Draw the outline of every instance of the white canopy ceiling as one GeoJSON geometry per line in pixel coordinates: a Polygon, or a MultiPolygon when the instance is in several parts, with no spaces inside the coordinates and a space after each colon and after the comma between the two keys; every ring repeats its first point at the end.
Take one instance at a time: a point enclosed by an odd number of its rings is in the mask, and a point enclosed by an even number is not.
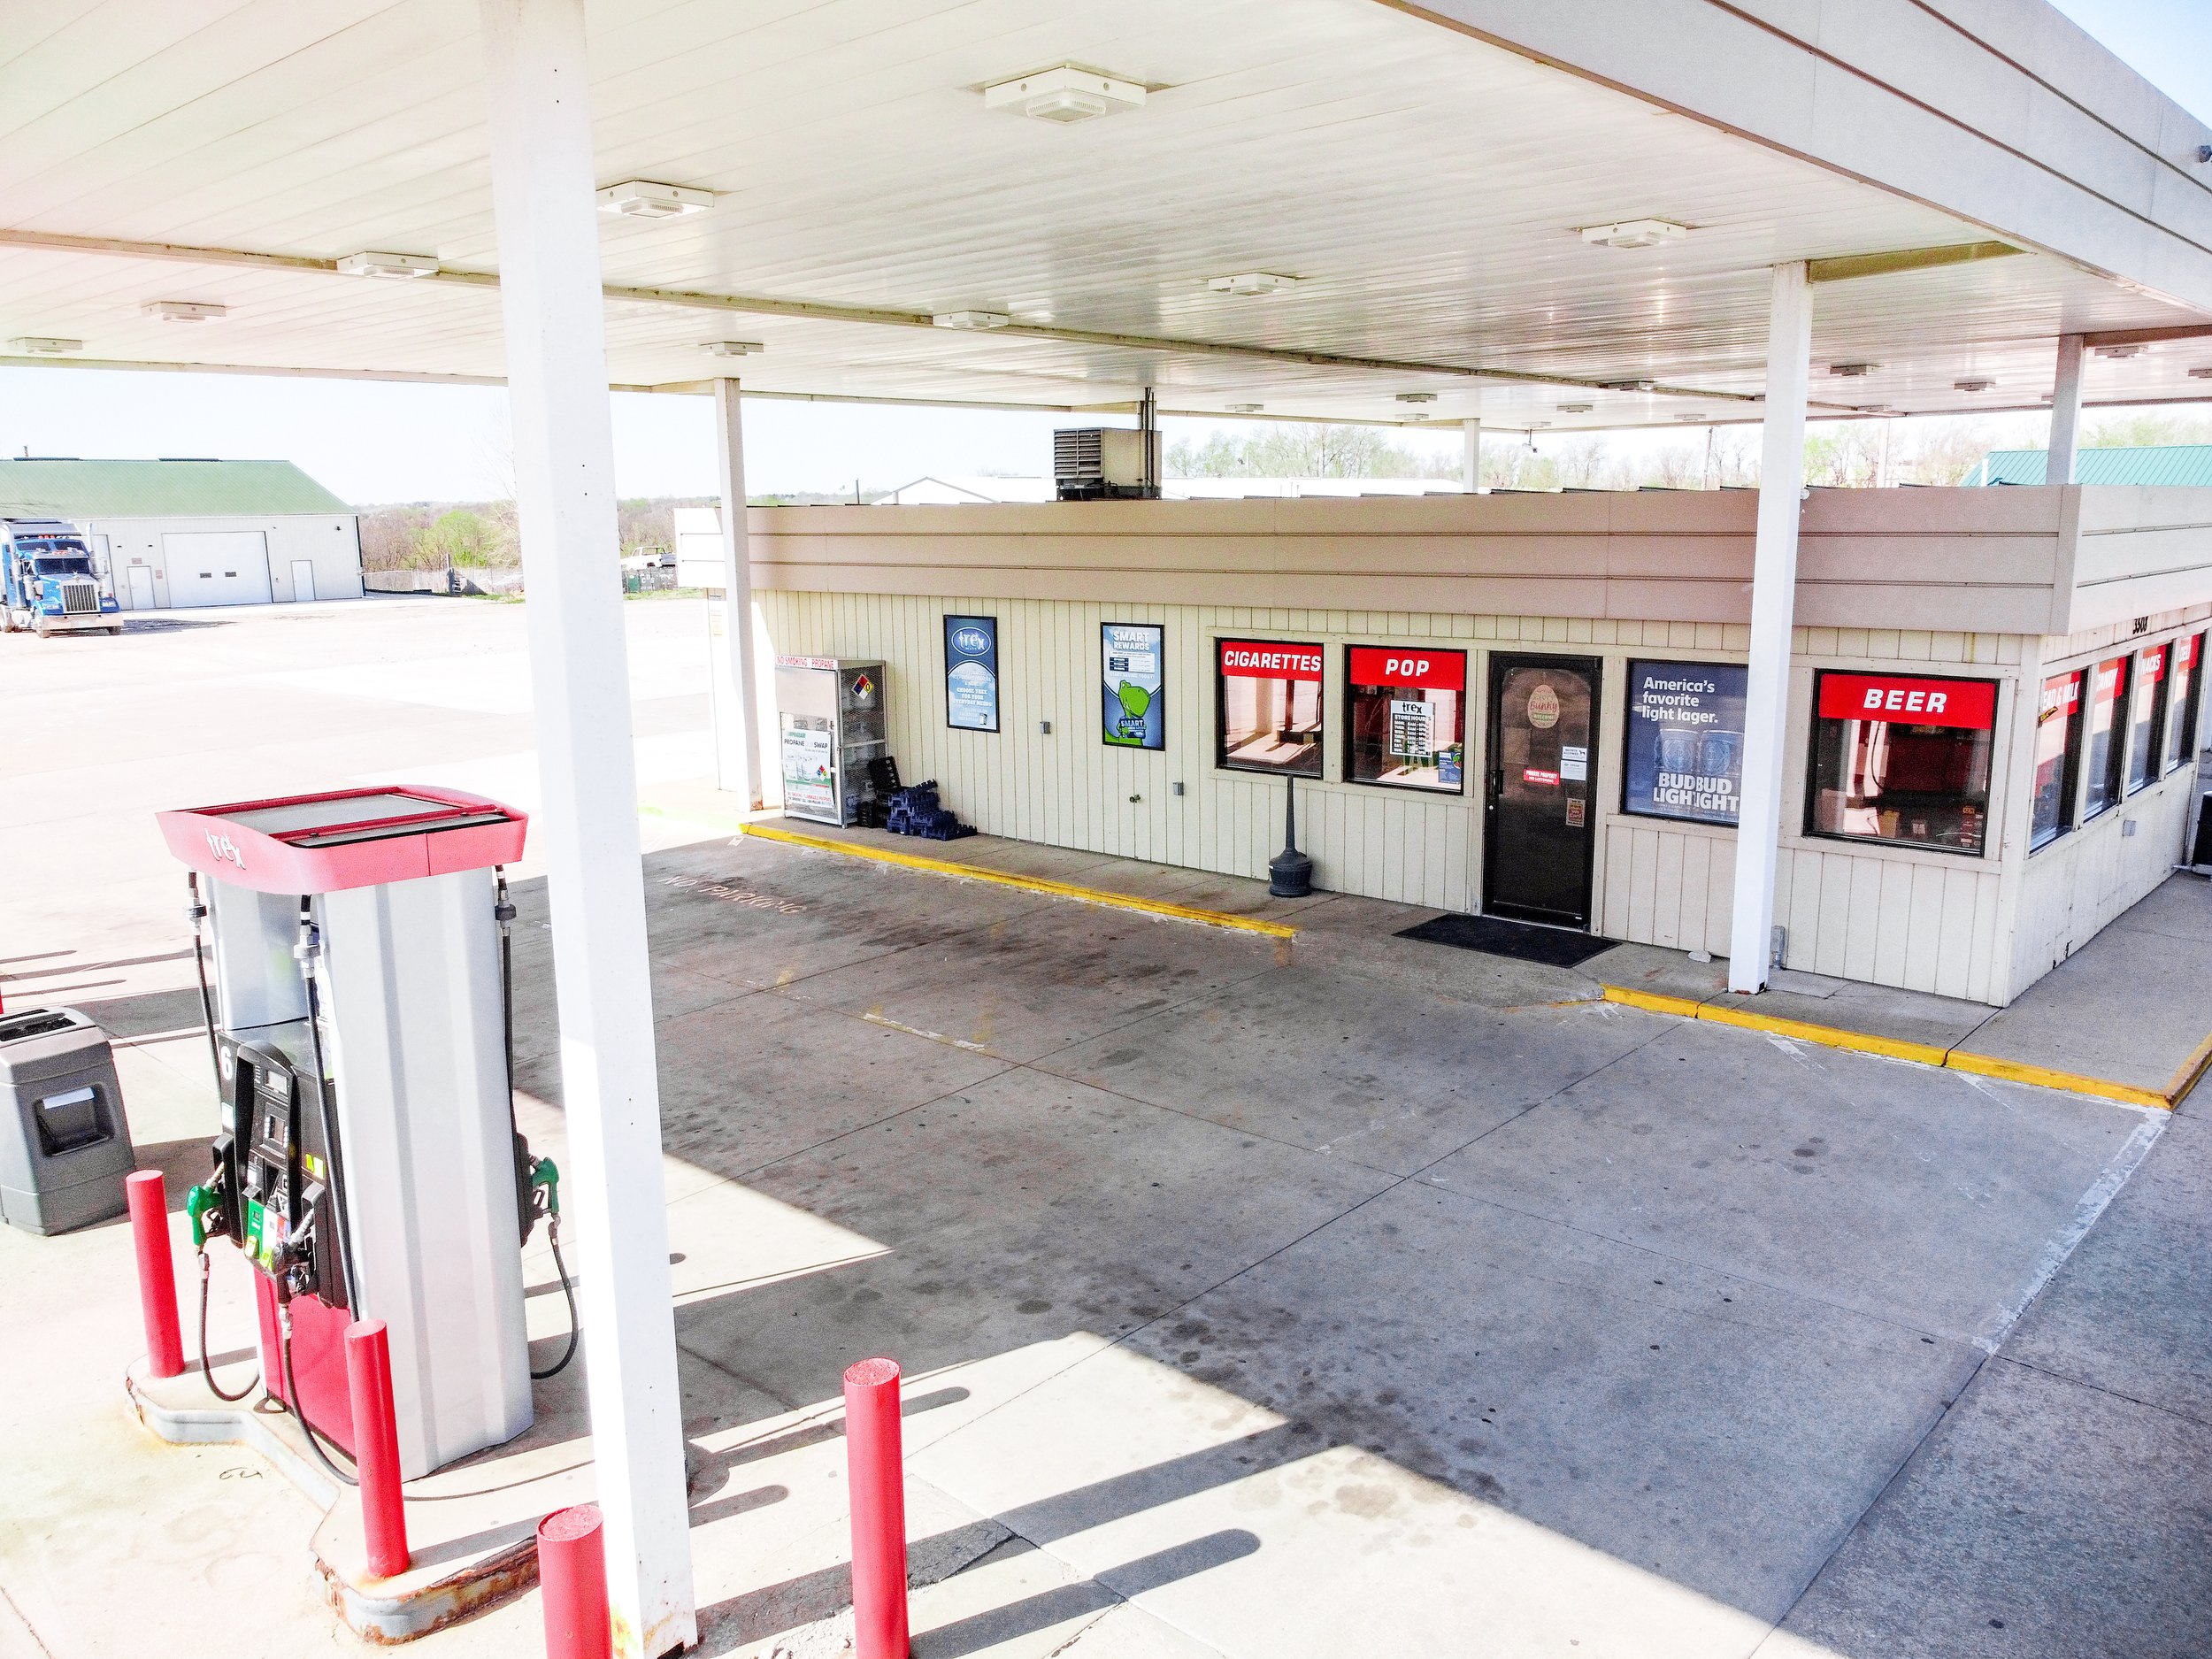
{"type": "MultiPolygon", "coordinates": [[[[718,192],[710,211],[676,220],[604,220],[611,378],[622,385],[689,388],[719,368],[704,342],[757,342],[739,368],[750,392],[1079,408],[1127,405],[1151,384],[1167,410],[1573,426],[1755,417],[1771,263],[1976,245],[2004,255],[1822,282],[1816,304],[1814,399],[1832,410],[2034,407],[2050,389],[2056,334],[2201,327],[2208,318],[2174,292],[2211,296],[2212,174],[2181,153],[2193,125],[2100,53],[2098,69],[2134,100],[2120,114],[2024,70],[2032,91],[2151,157],[2155,256],[2116,233],[2108,259],[2056,251],[1978,207],[2018,198],[2022,226],[2049,208],[2034,193],[2101,152],[2062,133],[2047,153],[2023,152],[1974,111],[1996,70],[1959,85],[1956,202],[1788,150],[1731,118],[1741,77],[1711,65],[1709,108],[1685,108],[1679,81],[1640,95],[1502,40],[1497,12],[1553,29],[1579,8],[1597,28],[1608,1],[1496,0],[1487,37],[1369,0],[592,0],[595,112],[602,184],[641,178],[718,192]],[[983,85],[1068,61],[1149,88],[1143,108],[1065,127],[987,110],[983,85]],[[1586,243],[1580,227],[1646,216],[1689,227],[1682,241],[1633,251],[1586,243]],[[1297,277],[1294,289],[1256,298],[1210,292],[1209,278],[1254,270],[1297,277]],[[1014,326],[987,333],[931,326],[936,312],[1007,313],[1014,326]]],[[[73,361],[381,375],[498,378],[502,353],[476,9],[457,0],[55,0],[17,26],[0,72],[0,336],[80,339],[73,361]],[[404,283],[338,275],[334,261],[364,248],[435,256],[439,276],[404,283]],[[144,312],[157,299],[222,304],[219,323],[166,322],[144,312]]],[[[2092,401],[2160,400],[2212,392],[2212,339],[2179,339],[2092,368],[2092,401]]],[[[1732,7],[1664,0],[1703,27],[1740,27],[1732,7]]],[[[2037,0],[1981,7],[2016,25],[2055,17],[2037,0]]]]}

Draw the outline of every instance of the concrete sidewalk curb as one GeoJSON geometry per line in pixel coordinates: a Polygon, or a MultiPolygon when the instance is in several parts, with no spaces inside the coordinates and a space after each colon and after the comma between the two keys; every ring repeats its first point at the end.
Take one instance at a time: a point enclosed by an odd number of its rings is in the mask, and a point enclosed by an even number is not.
{"type": "Polygon", "coordinates": [[[974,865],[806,834],[748,822],[740,827],[741,834],[811,849],[826,851],[927,872],[988,882],[1047,895],[1280,939],[1293,939],[1299,930],[1286,923],[1187,906],[974,865]]]}
{"type": "Polygon", "coordinates": [[[2171,1110],[2212,1065],[2212,1035],[2206,1039],[2162,1091],[1977,1053],[1960,1047],[1943,1047],[1756,1013],[1745,1009],[1609,985],[1603,987],[1603,1000],[1650,1011],[1730,1025],[1847,1050],[1871,1053],[1941,1069],[1948,1069],[2111,1100],[2140,1107],[2171,1110]]]}

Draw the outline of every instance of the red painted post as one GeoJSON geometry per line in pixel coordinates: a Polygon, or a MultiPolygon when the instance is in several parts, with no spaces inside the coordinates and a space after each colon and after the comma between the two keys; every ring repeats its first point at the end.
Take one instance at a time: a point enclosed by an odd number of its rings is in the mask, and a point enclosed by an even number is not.
{"type": "Polygon", "coordinates": [[[346,1330],[344,1342],[357,1476],[361,1503],[369,1572],[380,1578],[398,1576],[410,1567],[387,1325],[380,1320],[355,1320],[346,1330]]]}
{"type": "Polygon", "coordinates": [[[556,1511],[541,1520],[537,1530],[538,1560],[548,1659],[611,1659],[612,1645],[601,1515],[596,1504],[584,1504],[556,1511]]]}
{"type": "Polygon", "coordinates": [[[909,1659],[908,1583],[899,1367],[893,1359],[873,1358],[854,1364],[844,1374],[851,1519],[856,1659],[909,1659]]]}
{"type": "Polygon", "coordinates": [[[153,1377],[163,1379],[179,1376],[184,1369],[179,1311],[163,1174],[148,1170],[133,1172],[126,1179],[127,1200],[135,1248],[142,1323],[149,1368],[153,1377]]]}

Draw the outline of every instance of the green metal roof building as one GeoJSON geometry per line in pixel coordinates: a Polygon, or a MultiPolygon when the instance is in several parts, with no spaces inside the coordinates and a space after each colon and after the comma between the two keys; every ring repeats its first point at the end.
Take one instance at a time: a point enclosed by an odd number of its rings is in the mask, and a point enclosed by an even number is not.
{"type": "Polygon", "coordinates": [[[363,591],[358,525],[353,508],[288,460],[0,458],[0,518],[60,519],[73,523],[86,534],[106,580],[127,611],[359,598],[363,591]]]}
{"type": "MultiPolygon", "coordinates": [[[[2212,487],[2212,444],[2125,448],[2085,448],[2077,452],[2076,481],[2083,485],[2169,486],[2212,487]]],[[[2039,449],[1993,450],[1960,481],[1966,486],[2040,486],[2046,482],[2047,451],[2039,449]]]]}

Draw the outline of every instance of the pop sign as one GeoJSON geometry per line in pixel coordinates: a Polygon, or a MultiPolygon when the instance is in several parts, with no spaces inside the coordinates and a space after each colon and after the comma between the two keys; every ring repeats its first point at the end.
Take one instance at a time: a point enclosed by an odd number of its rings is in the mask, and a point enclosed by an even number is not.
{"type": "Polygon", "coordinates": [[[1461,692],[1465,685],[1465,652],[1415,647],[1379,648],[1354,646],[1348,652],[1348,678],[1353,685],[1406,687],[1461,692]]]}
{"type": "Polygon", "coordinates": [[[1829,672],[1819,677],[1818,713],[1822,718],[1878,721],[1977,730],[1993,728],[1996,685],[1994,681],[1921,678],[1829,672]]]}

